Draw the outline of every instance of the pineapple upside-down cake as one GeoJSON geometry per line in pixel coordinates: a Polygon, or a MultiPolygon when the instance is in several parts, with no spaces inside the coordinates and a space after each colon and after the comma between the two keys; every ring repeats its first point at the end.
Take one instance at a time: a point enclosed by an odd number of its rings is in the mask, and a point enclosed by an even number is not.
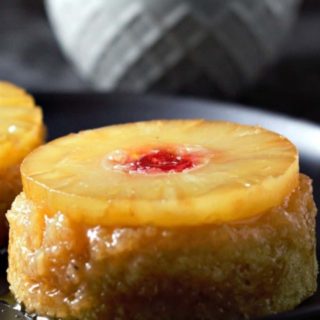
{"type": "Polygon", "coordinates": [[[10,224],[9,265],[8,275],[11,289],[17,300],[25,305],[27,310],[41,315],[69,319],[107,320],[116,319],[243,319],[267,315],[293,308],[316,291],[317,262],[315,256],[315,209],[310,178],[299,174],[298,154],[294,145],[284,137],[262,128],[229,123],[199,120],[163,120],[112,126],[70,135],[56,140],[35,150],[24,160],[21,168],[23,191],[17,198],[7,215],[10,224]]]}
{"type": "Polygon", "coordinates": [[[22,89],[10,83],[6,82],[0,81],[0,245],[3,245],[8,233],[5,215],[16,195],[21,192],[21,180],[19,167],[22,160],[28,153],[43,142],[44,134],[44,128],[42,122],[42,114],[41,109],[35,106],[33,98],[22,89]]]}

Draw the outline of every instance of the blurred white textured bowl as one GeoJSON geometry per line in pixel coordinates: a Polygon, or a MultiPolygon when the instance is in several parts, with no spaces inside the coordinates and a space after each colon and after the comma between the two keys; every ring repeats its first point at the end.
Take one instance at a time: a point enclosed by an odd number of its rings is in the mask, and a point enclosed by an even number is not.
{"type": "Polygon", "coordinates": [[[272,61],[281,47],[281,43],[293,22],[300,0],[89,0],[46,0],[47,10],[56,34],[64,51],[85,79],[89,80],[96,89],[136,91],[141,92],[155,88],[172,91],[178,90],[202,77],[215,87],[228,94],[234,94],[256,77],[264,66],[272,61]]]}

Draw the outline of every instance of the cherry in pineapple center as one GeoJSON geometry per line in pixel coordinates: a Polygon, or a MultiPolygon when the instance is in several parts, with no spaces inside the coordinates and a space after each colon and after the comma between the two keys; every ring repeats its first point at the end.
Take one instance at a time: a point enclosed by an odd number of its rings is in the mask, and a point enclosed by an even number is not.
{"type": "Polygon", "coordinates": [[[111,168],[118,171],[135,174],[156,174],[175,173],[179,173],[192,170],[204,165],[208,160],[209,156],[209,152],[205,149],[199,146],[169,146],[165,147],[145,148],[138,150],[129,151],[121,150],[116,150],[108,155],[105,164],[107,168],[111,168]]]}

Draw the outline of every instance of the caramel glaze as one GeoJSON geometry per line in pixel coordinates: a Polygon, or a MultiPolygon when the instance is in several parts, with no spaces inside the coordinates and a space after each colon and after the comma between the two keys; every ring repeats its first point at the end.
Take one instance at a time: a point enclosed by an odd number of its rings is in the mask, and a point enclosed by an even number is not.
{"type": "Polygon", "coordinates": [[[98,226],[87,226],[76,223],[60,212],[49,218],[22,194],[18,196],[8,214],[10,226],[9,266],[8,275],[11,289],[18,301],[24,303],[28,311],[48,316],[67,318],[111,320],[120,319],[184,320],[207,319],[243,319],[271,314],[293,308],[316,290],[317,264],[315,254],[315,221],[316,209],[312,196],[311,180],[301,174],[299,188],[284,200],[283,204],[251,220],[219,225],[204,225],[193,227],[160,228],[151,226],[135,228],[109,228],[98,226]]]}
{"type": "Polygon", "coordinates": [[[0,247],[4,245],[8,238],[8,226],[7,221],[5,215],[7,211],[10,207],[15,198],[21,191],[22,187],[21,183],[20,170],[19,165],[14,165],[0,173],[0,247]]]}

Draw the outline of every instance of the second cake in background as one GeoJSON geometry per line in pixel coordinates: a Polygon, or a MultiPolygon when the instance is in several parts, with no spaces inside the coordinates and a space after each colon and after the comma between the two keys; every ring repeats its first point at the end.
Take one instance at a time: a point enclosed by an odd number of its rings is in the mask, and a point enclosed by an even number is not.
{"type": "Polygon", "coordinates": [[[43,143],[44,139],[44,128],[41,109],[35,105],[34,98],[23,89],[7,82],[0,81],[0,246],[3,245],[7,237],[7,223],[5,217],[6,211],[10,208],[11,204],[15,197],[21,190],[21,180],[19,168],[22,160],[26,155],[36,147],[43,143]]]}

